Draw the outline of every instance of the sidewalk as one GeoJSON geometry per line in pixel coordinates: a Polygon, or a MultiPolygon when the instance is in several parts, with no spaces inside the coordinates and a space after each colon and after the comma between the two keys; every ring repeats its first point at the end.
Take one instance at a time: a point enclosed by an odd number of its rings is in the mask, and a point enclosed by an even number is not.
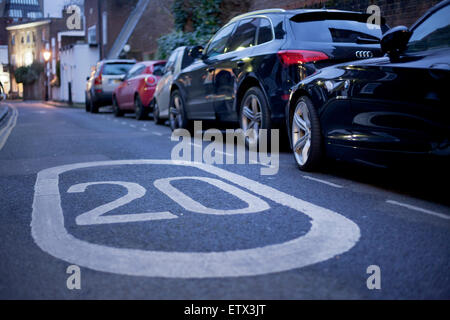
{"type": "Polygon", "coordinates": [[[71,105],[67,104],[69,103],[58,101],[44,101],[45,104],[56,107],[67,108],[85,108],[85,105],[83,104],[78,103],[74,103],[71,105]]]}

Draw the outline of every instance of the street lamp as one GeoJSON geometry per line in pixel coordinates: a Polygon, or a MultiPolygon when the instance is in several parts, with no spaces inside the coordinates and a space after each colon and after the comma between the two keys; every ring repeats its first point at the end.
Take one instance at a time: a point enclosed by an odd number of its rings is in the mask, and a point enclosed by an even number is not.
{"type": "Polygon", "coordinates": [[[44,50],[43,52],[43,56],[45,63],[45,101],[49,101],[48,88],[49,90],[48,85],[48,63],[51,57],[51,52],[48,50],[44,50]]]}
{"type": "Polygon", "coordinates": [[[47,50],[44,50],[43,55],[44,59],[46,63],[50,60],[51,56],[51,52],[47,50]]]}

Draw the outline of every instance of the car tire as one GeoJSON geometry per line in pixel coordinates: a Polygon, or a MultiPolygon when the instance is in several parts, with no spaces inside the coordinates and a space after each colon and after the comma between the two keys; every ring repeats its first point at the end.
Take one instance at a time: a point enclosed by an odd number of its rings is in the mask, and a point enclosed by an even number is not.
{"type": "Polygon", "coordinates": [[[153,102],[153,119],[155,123],[155,124],[160,125],[164,123],[164,120],[160,118],[160,110],[156,100],[156,98],[153,102]]]}
{"type": "Polygon", "coordinates": [[[140,121],[143,120],[147,119],[147,115],[146,111],[148,111],[145,109],[141,99],[140,99],[139,95],[136,95],[134,103],[135,105],[135,115],[136,119],[140,121]]]}
{"type": "Polygon", "coordinates": [[[85,98],[85,110],[86,112],[90,112],[90,106],[91,108],[90,101],[88,98],[88,97],[86,93],[85,98]]]}
{"type": "Polygon", "coordinates": [[[99,107],[92,99],[88,100],[90,101],[90,112],[93,113],[98,113],[99,111],[99,107]]]}
{"type": "Polygon", "coordinates": [[[324,153],[323,148],[323,139],[321,131],[320,121],[316,110],[310,98],[306,96],[300,96],[295,103],[290,118],[290,129],[292,150],[294,155],[295,160],[300,170],[305,171],[313,171],[320,167],[322,162],[324,153]]]}
{"type": "Polygon", "coordinates": [[[245,142],[246,147],[251,149],[256,147],[260,144],[259,133],[260,128],[268,130],[267,135],[268,140],[267,143],[268,150],[270,150],[270,142],[271,118],[267,100],[262,90],[258,87],[252,87],[247,90],[240,104],[239,115],[240,123],[240,127],[246,134],[250,129],[254,129],[250,136],[246,135],[245,142]]]}
{"type": "Polygon", "coordinates": [[[116,97],[113,97],[112,101],[113,103],[113,112],[115,117],[121,117],[125,114],[124,113],[120,108],[116,99],[116,97]]]}
{"type": "Polygon", "coordinates": [[[178,90],[174,90],[171,95],[170,103],[169,108],[169,118],[170,128],[174,131],[177,129],[185,129],[190,130],[191,126],[190,122],[187,118],[184,103],[182,96],[178,90]]]}

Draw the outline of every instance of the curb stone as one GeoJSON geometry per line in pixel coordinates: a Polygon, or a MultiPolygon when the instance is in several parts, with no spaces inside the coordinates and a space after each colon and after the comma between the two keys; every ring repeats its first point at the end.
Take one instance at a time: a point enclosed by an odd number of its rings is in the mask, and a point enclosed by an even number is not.
{"type": "Polygon", "coordinates": [[[49,101],[45,101],[44,103],[51,106],[55,107],[64,108],[72,108],[79,109],[84,108],[84,104],[75,103],[71,105],[70,105],[67,103],[63,102],[49,101]]]}

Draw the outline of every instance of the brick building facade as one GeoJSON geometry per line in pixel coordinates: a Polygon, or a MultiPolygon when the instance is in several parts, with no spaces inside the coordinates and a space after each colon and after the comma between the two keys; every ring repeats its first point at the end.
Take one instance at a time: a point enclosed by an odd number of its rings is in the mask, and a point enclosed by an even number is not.
{"type": "Polygon", "coordinates": [[[382,16],[386,18],[387,24],[392,27],[400,25],[410,26],[430,8],[442,0],[347,0],[222,0],[221,7],[221,13],[220,18],[222,23],[225,23],[235,16],[251,11],[272,8],[294,9],[313,8],[324,8],[365,12],[370,5],[377,5],[380,7],[382,16]]]}
{"type": "MultiPolygon", "coordinates": [[[[87,34],[85,41],[93,43],[92,38],[90,42],[89,37],[95,37],[95,43],[99,48],[99,56],[102,60],[107,57],[114,45],[114,44],[125,25],[130,15],[139,3],[139,0],[110,0],[106,1],[92,0],[85,0],[85,14],[87,34]]],[[[161,36],[170,32],[173,28],[173,18],[171,12],[172,0],[158,0],[149,2],[142,15],[130,36],[127,43],[130,45],[129,57],[133,57],[139,60],[150,59],[156,52],[157,48],[157,44],[156,40],[161,36]]]]}
{"type": "Polygon", "coordinates": [[[161,36],[171,32],[174,26],[174,20],[171,12],[172,0],[158,0],[152,2],[157,5],[149,5],[141,18],[128,42],[131,46],[130,57],[147,60],[152,59],[155,55],[158,47],[157,40],[161,36]]]}
{"type": "Polygon", "coordinates": [[[381,14],[385,17],[387,22],[391,27],[399,25],[403,25],[410,26],[430,8],[442,0],[269,0],[252,0],[248,10],[257,10],[272,7],[289,9],[300,8],[320,8],[324,7],[345,10],[365,12],[369,6],[373,4],[379,6],[381,10],[381,14]]]}

